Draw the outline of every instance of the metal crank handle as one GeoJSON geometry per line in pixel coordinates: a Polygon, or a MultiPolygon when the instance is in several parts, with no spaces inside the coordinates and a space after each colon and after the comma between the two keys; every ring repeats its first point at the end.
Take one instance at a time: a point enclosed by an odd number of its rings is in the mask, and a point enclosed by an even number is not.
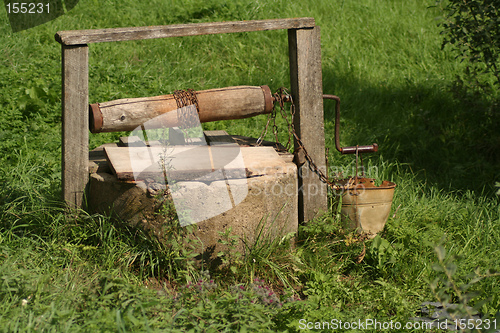
{"type": "Polygon", "coordinates": [[[365,153],[377,152],[378,150],[378,144],[376,143],[371,144],[373,145],[354,146],[342,147],[341,148],[340,152],[343,154],[355,154],[357,149],[358,153],[358,154],[365,153]]]}
{"type": "Polygon", "coordinates": [[[340,153],[345,154],[365,153],[378,152],[378,144],[374,143],[371,145],[355,146],[341,147],[340,144],[340,97],[333,95],[323,94],[323,99],[330,99],[336,101],[336,105],[335,128],[335,142],[336,148],[340,153]]]}

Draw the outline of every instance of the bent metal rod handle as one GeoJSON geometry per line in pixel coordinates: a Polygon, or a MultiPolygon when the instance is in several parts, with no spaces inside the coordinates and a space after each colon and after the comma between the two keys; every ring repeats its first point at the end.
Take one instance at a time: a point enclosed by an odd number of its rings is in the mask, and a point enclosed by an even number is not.
{"type": "Polygon", "coordinates": [[[378,144],[374,143],[371,145],[355,146],[341,147],[340,144],[340,97],[333,95],[324,94],[322,99],[328,99],[335,100],[336,102],[335,128],[335,142],[336,148],[340,153],[345,154],[355,154],[356,152],[361,153],[369,153],[378,151],[378,144]]]}

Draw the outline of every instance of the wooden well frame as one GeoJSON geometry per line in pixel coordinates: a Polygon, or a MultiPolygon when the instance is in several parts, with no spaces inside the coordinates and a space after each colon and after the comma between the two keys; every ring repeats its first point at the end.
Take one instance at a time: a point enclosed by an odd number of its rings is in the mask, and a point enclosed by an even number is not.
{"type": "MultiPolygon", "coordinates": [[[[84,201],[85,189],[89,179],[89,161],[88,44],[93,43],[137,40],[228,33],[288,29],[288,37],[291,92],[296,108],[294,126],[309,154],[320,169],[325,170],[325,145],[323,111],[323,98],[320,35],[320,29],[315,24],[314,18],[292,18],[284,19],[206,23],[105,29],[60,31],[54,37],[62,45],[62,191],[63,201],[71,208],[81,208],[84,201]]],[[[319,212],[327,210],[327,187],[310,168],[307,162],[299,168],[299,222],[307,221],[314,218],[319,212]]]]}

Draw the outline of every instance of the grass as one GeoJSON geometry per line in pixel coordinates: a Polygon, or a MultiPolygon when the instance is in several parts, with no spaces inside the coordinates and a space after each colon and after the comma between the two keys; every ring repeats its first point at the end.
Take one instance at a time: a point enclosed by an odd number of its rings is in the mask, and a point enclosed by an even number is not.
{"type": "MultiPolygon", "coordinates": [[[[47,24],[12,34],[5,14],[0,19],[0,114],[0,151],[0,330],[7,332],[52,331],[84,332],[131,331],[300,331],[300,318],[312,322],[334,319],[351,320],[367,318],[404,321],[417,315],[422,302],[437,297],[430,287],[436,281],[451,302],[461,302],[456,292],[446,289],[446,280],[433,263],[455,263],[453,282],[458,286],[468,285],[473,271],[488,276],[477,280],[468,288],[479,293],[468,304],[478,304],[483,314],[495,315],[500,307],[498,276],[485,270],[498,270],[500,207],[494,183],[499,180],[500,143],[497,95],[487,96],[466,92],[458,79],[466,66],[447,49],[442,50],[437,18],[440,14],[432,2],[392,1],[312,1],[306,2],[201,0],[136,2],[102,2],[82,0],[72,11],[47,24]],[[291,249],[286,242],[262,238],[254,248],[252,257],[230,257],[234,269],[204,272],[193,265],[191,245],[178,234],[172,244],[161,244],[144,232],[114,224],[107,217],[82,213],[77,220],[68,219],[60,204],[60,47],[53,39],[54,32],[64,30],[293,17],[312,16],[321,28],[324,91],[342,97],[341,141],[343,145],[379,143],[381,152],[364,160],[373,177],[395,181],[397,186],[390,218],[381,237],[366,242],[339,227],[336,198],[332,197],[330,213],[301,227],[297,246],[291,249]],[[446,249],[444,258],[435,254],[436,245],[446,249]],[[358,263],[364,248],[364,260],[358,263]]],[[[90,102],[165,94],[182,88],[205,89],[235,85],[269,85],[272,90],[289,85],[286,31],[273,31],[90,45],[90,102]]],[[[334,152],[333,128],[334,102],[325,101],[325,127],[330,165],[352,174],[353,159],[334,152]]],[[[205,129],[226,129],[229,133],[259,137],[267,118],[260,116],[251,119],[204,124],[205,129]]],[[[91,148],[116,139],[121,133],[91,135],[91,148]]],[[[280,140],[287,142],[286,127],[280,123],[280,140]]]]}

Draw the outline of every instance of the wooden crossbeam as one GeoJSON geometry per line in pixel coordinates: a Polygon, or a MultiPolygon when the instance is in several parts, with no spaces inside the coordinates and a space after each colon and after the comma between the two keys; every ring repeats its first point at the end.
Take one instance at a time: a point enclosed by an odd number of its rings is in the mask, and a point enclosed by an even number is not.
{"type": "Polygon", "coordinates": [[[228,33],[288,29],[295,29],[314,28],[315,24],[314,18],[291,18],[289,19],[255,20],[251,21],[218,22],[212,23],[204,23],[184,24],[160,26],[136,27],[101,29],[63,31],[57,32],[55,37],[58,42],[65,45],[73,45],[104,42],[126,41],[173,37],[179,37],[201,35],[228,33]]]}

